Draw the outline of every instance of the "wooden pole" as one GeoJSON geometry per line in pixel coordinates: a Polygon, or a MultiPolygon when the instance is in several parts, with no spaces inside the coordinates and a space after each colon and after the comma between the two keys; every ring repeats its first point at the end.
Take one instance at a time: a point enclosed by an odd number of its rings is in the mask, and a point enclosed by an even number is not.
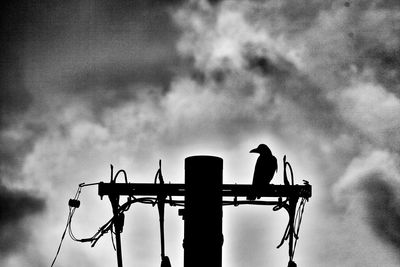
{"type": "Polygon", "coordinates": [[[122,227],[123,221],[120,220],[123,218],[119,217],[124,215],[122,214],[118,214],[118,204],[119,196],[110,196],[110,199],[113,211],[114,217],[114,223],[113,221],[114,226],[116,242],[117,263],[117,267],[123,267],[122,256],[121,237],[122,227]]]}
{"type": "Polygon", "coordinates": [[[210,156],[193,156],[185,159],[185,207],[183,216],[184,220],[184,267],[222,267],[222,246],[223,242],[222,227],[222,182],[223,162],[222,158],[210,156]]]}

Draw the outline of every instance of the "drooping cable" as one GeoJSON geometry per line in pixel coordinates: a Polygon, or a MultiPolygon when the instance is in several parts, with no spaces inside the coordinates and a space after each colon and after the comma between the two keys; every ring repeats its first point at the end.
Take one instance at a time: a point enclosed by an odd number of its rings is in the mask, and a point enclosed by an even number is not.
{"type": "MultiPolygon", "coordinates": [[[[289,221],[283,235],[282,239],[277,248],[281,247],[285,241],[289,239],[289,262],[288,266],[291,267],[297,266],[293,260],[299,236],[300,227],[304,211],[305,205],[308,200],[307,198],[302,197],[299,205],[296,210],[298,198],[296,197],[288,197],[285,201],[278,205],[273,208],[274,211],[281,209],[283,206],[289,215],[289,221]]],[[[284,171],[284,184],[288,186],[294,185],[294,177],[293,170],[290,164],[286,159],[286,154],[283,159],[284,171]],[[289,166],[291,181],[289,181],[286,170],[289,166]]],[[[303,180],[305,184],[308,185],[308,181],[303,180]]]]}
{"type": "MultiPolygon", "coordinates": [[[[88,186],[97,185],[100,183],[92,183],[90,184],[80,183],[75,194],[74,198],[69,200],[69,210],[66,224],[55,256],[50,266],[53,267],[60,252],[67,231],[72,240],[78,242],[90,242],[92,247],[94,247],[100,238],[106,233],[110,232],[114,248],[115,250],[115,244],[113,236],[119,231],[121,232],[122,228],[124,212],[128,210],[133,203],[140,203],[154,205],[158,204],[160,213],[162,213],[162,221],[164,215],[161,206],[164,206],[166,202],[174,206],[180,206],[185,205],[179,201],[172,200],[171,195],[167,200],[165,195],[154,197],[150,197],[136,198],[132,195],[128,197],[127,201],[121,205],[119,203],[119,196],[115,196],[112,200],[113,208],[113,216],[92,236],[88,238],[77,238],[74,234],[72,228],[72,219],[76,210],[80,205],[79,198],[82,188],[88,186]]],[[[122,169],[114,174],[114,168],[111,164],[111,175],[110,182],[115,184],[121,173],[126,184],[128,183],[128,179],[126,171],[122,169]]],[[[164,183],[161,171],[161,161],[160,163],[160,167],[157,172],[155,179],[159,179],[161,184],[164,183]]],[[[164,263],[170,260],[166,257],[162,251],[163,256],[162,258],[164,263]]],[[[169,265],[164,265],[162,266],[171,266],[169,265]]],[[[162,234],[163,236],[163,229],[162,234]]]]}
{"type": "MultiPolygon", "coordinates": [[[[157,205],[159,213],[160,231],[161,254],[161,267],[171,267],[171,264],[168,256],[165,255],[165,246],[164,231],[164,227],[165,201],[167,196],[163,193],[159,193],[157,197],[157,205]]],[[[158,179],[161,185],[165,184],[164,183],[164,181],[162,173],[161,164],[161,160],[159,160],[159,168],[157,172],[156,173],[154,183],[156,183],[158,179]]]]}
{"type": "Polygon", "coordinates": [[[302,217],[304,212],[305,205],[307,201],[305,198],[302,198],[299,205],[298,209],[296,213],[295,222],[295,226],[294,232],[295,240],[293,248],[293,255],[294,255],[299,237],[300,226],[302,221],[302,217]]]}
{"type": "Polygon", "coordinates": [[[60,252],[61,247],[65,237],[66,232],[70,225],[72,217],[75,211],[75,209],[79,207],[79,196],[81,192],[81,185],[79,185],[76,193],[74,197],[74,198],[69,200],[69,213],[67,218],[67,222],[62,235],[61,238],[56,254],[51,264],[51,267],[53,267],[60,252]]]}
{"type": "Polygon", "coordinates": [[[65,236],[68,226],[70,218],[70,216],[69,214],[67,221],[67,223],[63,232],[60,243],[59,244],[56,254],[51,264],[51,267],[53,267],[54,264],[59,254],[63,241],[65,237],[65,236]]]}

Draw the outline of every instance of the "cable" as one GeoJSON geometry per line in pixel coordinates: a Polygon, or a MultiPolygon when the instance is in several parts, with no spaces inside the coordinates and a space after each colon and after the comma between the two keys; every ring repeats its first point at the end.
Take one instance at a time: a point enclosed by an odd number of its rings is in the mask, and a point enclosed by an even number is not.
{"type": "Polygon", "coordinates": [[[119,174],[122,173],[124,174],[125,183],[128,183],[127,174],[125,170],[121,169],[115,174],[115,175],[113,179],[113,182],[115,182],[118,177],[119,174]]]}
{"type": "MultiPolygon", "coordinates": [[[[61,238],[56,254],[51,264],[51,267],[53,267],[59,254],[61,247],[65,237],[66,232],[70,225],[72,217],[74,213],[76,208],[79,207],[79,204],[76,206],[71,206],[71,200],[69,202],[70,207],[69,208],[69,213],[67,218],[67,222],[62,235],[61,238]]],[[[77,201],[75,203],[79,203],[78,201],[79,196],[81,192],[81,186],[79,186],[73,200],[77,201]]],[[[72,202],[73,203],[75,202],[72,202]]]]}
{"type": "Polygon", "coordinates": [[[302,198],[297,211],[295,219],[295,225],[294,233],[296,239],[295,240],[293,248],[293,255],[294,255],[299,237],[299,233],[300,227],[302,221],[302,217],[304,212],[305,205],[307,201],[305,198],[302,198]]]}
{"type": "Polygon", "coordinates": [[[61,247],[62,244],[65,237],[65,234],[67,230],[70,219],[70,215],[68,215],[67,223],[63,232],[60,243],[59,244],[56,254],[51,264],[51,267],[53,267],[54,264],[59,254],[61,247]]]}
{"type": "MultiPolygon", "coordinates": [[[[126,202],[122,205],[118,205],[116,214],[111,218],[103,225],[99,229],[94,235],[88,238],[77,238],[74,234],[72,228],[72,219],[75,213],[76,208],[80,207],[79,197],[81,193],[82,188],[88,186],[92,186],[100,184],[98,183],[92,183],[90,184],[80,183],[73,199],[70,199],[68,203],[69,205],[69,210],[66,224],[55,256],[50,266],[53,267],[60,252],[62,244],[64,240],[67,230],[70,237],[73,241],[80,242],[91,242],[91,247],[94,247],[100,238],[106,233],[110,231],[113,244],[115,247],[113,236],[113,228],[115,220],[130,208],[133,203],[149,204],[153,206],[157,205],[157,198],[151,197],[136,198],[133,196],[129,196],[126,202]]],[[[113,173],[113,165],[111,165],[111,182],[115,183],[119,175],[122,173],[124,176],[125,183],[128,183],[128,180],[126,171],[122,169],[118,171],[114,176],[113,173]]],[[[170,205],[181,206],[185,205],[179,201],[175,201],[171,199],[164,201],[170,205]]],[[[160,171],[157,176],[160,175],[162,180],[162,175],[160,171]]]]}
{"type": "MultiPolygon", "coordinates": [[[[93,244],[90,246],[94,247],[98,240],[106,233],[111,230],[112,232],[113,220],[117,217],[115,216],[114,216],[108,220],[91,238],[81,239],[76,239],[73,241],[84,242],[90,242],[93,244]]],[[[134,198],[119,206],[117,215],[119,215],[128,210],[133,203],[139,203],[155,205],[153,204],[156,203],[156,198],[153,198],[145,197],[143,198],[134,198]]]]}

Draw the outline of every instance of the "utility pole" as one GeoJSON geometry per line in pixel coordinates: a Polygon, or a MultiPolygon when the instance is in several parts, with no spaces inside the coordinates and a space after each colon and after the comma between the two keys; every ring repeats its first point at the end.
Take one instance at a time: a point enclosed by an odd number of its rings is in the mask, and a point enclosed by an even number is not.
{"type": "Polygon", "coordinates": [[[183,214],[184,222],[184,239],[183,243],[184,251],[184,267],[188,266],[195,267],[199,266],[222,267],[222,245],[223,241],[222,228],[222,193],[221,195],[222,183],[223,161],[220,157],[204,156],[193,156],[185,159],[185,206],[183,214]]]}
{"type": "MultiPolygon", "coordinates": [[[[254,201],[250,200],[238,201],[237,197],[247,197],[252,191],[252,185],[223,184],[223,159],[213,156],[193,156],[185,159],[185,184],[173,184],[125,183],[106,183],[100,182],[98,186],[98,194],[102,197],[108,195],[114,208],[113,199],[123,195],[130,196],[160,196],[169,197],[164,203],[183,203],[178,201],[173,201],[171,196],[184,196],[184,209],[178,213],[184,217],[184,238],[183,242],[184,252],[184,267],[222,267],[222,247],[223,243],[222,224],[222,205],[233,205],[237,206],[241,204],[268,205],[275,205],[274,211],[283,207],[289,212],[289,221],[287,229],[280,245],[282,245],[285,239],[289,238],[289,253],[290,259],[289,266],[296,266],[292,260],[294,251],[295,223],[297,201],[301,198],[308,200],[311,196],[311,186],[308,182],[303,185],[280,185],[271,184],[259,190],[258,194],[262,197],[279,197],[274,201],[254,201]],[[233,197],[233,201],[224,201],[222,197],[233,197]],[[281,198],[286,198],[285,202],[281,198]]],[[[119,246],[118,261],[118,266],[122,267],[121,249],[119,246]]]]}

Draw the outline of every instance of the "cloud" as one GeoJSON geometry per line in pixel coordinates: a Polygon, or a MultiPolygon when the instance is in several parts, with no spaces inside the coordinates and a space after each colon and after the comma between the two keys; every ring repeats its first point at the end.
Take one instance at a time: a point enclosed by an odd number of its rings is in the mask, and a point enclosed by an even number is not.
{"type": "Polygon", "coordinates": [[[370,179],[363,184],[363,190],[365,190],[366,198],[366,207],[368,214],[368,220],[377,236],[385,240],[398,249],[400,249],[400,230],[399,226],[400,220],[400,213],[398,207],[399,200],[398,197],[398,190],[394,189],[391,183],[388,183],[379,178],[382,175],[378,173],[375,175],[371,174],[370,179]]]}
{"type": "MultiPolygon", "coordinates": [[[[227,172],[244,174],[237,181],[244,182],[252,167],[246,162],[248,146],[256,142],[266,142],[275,148],[274,153],[291,155],[300,174],[310,176],[316,192],[309,222],[320,222],[314,229],[330,233],[311,250],[299,252],[300,259],[312,258],[313,251],[335,267],[342,255],[347,255],[347,267],[361,263],[354,258],[363,248],[338,245],[332,255],[326,255],[318,244],[324,243],[341,244],[352,218],[342,218],[347,211],[375,232],[372,238],[366,229],[363,233],[371,251],[377,247],[376,237],[398,250],[398,228],[390,226],[397,222],[395,206],[398,187],[398,115],[400,106],[398,90],[399,73],[396,57],[400,48],[397,30],[399,8],[396,3],[368,1],[352,2],[347,7],[342,1],[218,1],[211,3],[204,1],[175,2],[172,7],[162,2],[128,1],[110,5],[103,1],[85,1],[80,5],[58,3],[46,10],[39,4],[37,16],[31,6],[20,19],[32,18],[33,24],[21,24],[21,32],[27,31],[24,43],[17,36],[5,50],[12,52],[10,70],[2,66],[2,72],[10,74],[4,83],[5,95],[12,96],[4,108],[7,112],[1,132],[2,153],[1,169],[6,171],[2,181],[28,191],[16,191],[17,199],[30,199],[26,214],[41,213],[42,218],[55,226],[48,231],[47,240],[58,240],[64,219],[66,206],[60,199],[69,199],[77,183],[93,179],[108,180],[108,163],[126,168],[134,181],[150,181],[144,177],[153,177],[157,159],[180,160],[188,153],[219,153],[240,163],[227,172]],[[368,216],[366,221],[348,205],[358,202],[368,216]],[[43,201],[29,195],[30,189],[38,191],[47,202],[45,210],[43,201]],[[321,220],[321,213],[333,220],[321,220]]],[[[93,194],[85,199],[85,205],[98,208],[82,211],[85,223],[75,223],[78,233],[90,232],[108,212],[93,194]]],[[[96,258],[85,257],[89,252],[66,246],[67,265],[86,262],[96,267],[96,258]],[[82,257],[69,257],[77,252],[82,257]]],[[[135,261],[136,256],[150,265],[152,252],[148,250],[145,257],[139,257],[147,249],[143,248],[127,260],[135,261]]],[[[46,255],[54,243],[37,247],[37,255],[46,255]]],[[[252,237],[262,232],[262,222],[253,222],[252,237]]],[[[180,177],[181,166],[172,162],[169,169],[180,177]]],[[[34,254],[32,249],[18,256],[22,262],[34,254]]],[[[24,225],[25,216],[10,218],[17,225],[24,225]]],[[[241,256],[240,246],[230,246],[234,254],[241,256]]],[[[238,228],[248,225],[245,218],[240,218],[238,228]]],[[[40,237],[33,235],[30,243],[40,242],[40,237]]],[[[318,266],[317,260],[308,260],[309,266],[318,266]]],[[[366,254],[365,261],[376,262],[366,254]]],[[[46,226],[41,222],[37,227],[43,230],[46,226]]],[[[11,196],[11,186],[4,191],[11,196]]],[[[98,251],[108,251],[104,244],[98,251]]],[[[25,233],[33,232],[28,224],[25,233]]],[[[307,233],[315,234],[311,228],[306,229],[307,233]]]]}
{"type": "Polygon", "coordinates": [[[400,172],[399,167],[399,155],[388,150],[383,151],[375,150],[365,150],[363,154],[353,159],[348,166],[344,174],[334,187],[336,199],[336,201],[342,205],[348,205],[350,210],[358,209],[366,220],[369,225],[377,237],[383,240],[398,250],[399,248],[399,240],[400,232],[396,225],[398,225],[398,207],[399,199],[397,196],[400,189],[399,178],[400,172]]]}
{"type": "MultiPolygon", "coordinates": [[[[28,262],[40,266],[49,261],[50,244],[41,246],[34,245],[50,239],[36,233],[46,232],[51,239],[54,248],[59,236],[64,219],[65,202],[59,203],[60,194],[68,200],[69,187],[83,181],[72,182],[69,177],[75,177],[74,169],[81,164],[73,158],[82,159],[79,155],[98,158],[92,148],[97,147],[116,154],[125,141],[115,144],[108,143],[106,137],[120,138],[116,124],[105,119],[106,126],[115,131],[111,133],[100,122],[103,112],[110,114],[107,110],[134,100],[142,86],[166,89],[173,69],[168,67],[176,59],[172,44],[177,33],[176,28],[172,27],[167,9],[177,3],[156,2],[151,4],[152,11],[146,11],[149,7],[148,1],[122,2],[110,5],[107,1],[86,1],[79,3],[43,2],[32,5],[29,1],[10,3],[1,11],[3,20],[1,37],[2,41],[0,75],[1,108],[0,121],[0,142],[2,149],[0,156],[1,211],[0,232],[2,251],[0,257],[1,266],[23,266],[28,262]],[[38,258],[34,263],[32,257],[38,258]]],[[[117,161],[108,157],[104,162],[117,161]]],[[[84,160],[89,169],[90,160],[84,160]]],[[[98,166],[95,159],[92,166],[98,166]]]]}
{"type": "Polygon", "coordinates": [[[34,215],[44,210],[45,206],[43,199],[25,191],[9,189],[2,184],[0,187],[0,209],[1,213],[0,222],[0,257],[3,257],[15,251],[23,251],[27,243],[27,239],[30,235],[28,228],[24,225],[29,222],[30,216],[34,215]]]}
{"type": "MultiPolygon", "coordinates": [[[[207,102],[197,95],[199,105],[204,102],[220,107],[217,113],[235,130],[246,124],[247,129],[255,128],[273,133],[290,146],[297,147],[317,165],[321,166],[320,173],[327,183],[339,187],[351,178],[356,185],[364,184],[364,177],[371,177],[380,185],[379,176],[373,175],[385,165],[385,177],[390,171],[391,183],[396,189],[399,175],[394,166],[380,160],[376,163],[363,153],[371,153],[372,158],[384,149],[388,162],[397,158],[398,136],[396,132],[400,124],[396,116],[399,112],[399,101],[396,81],[398,77],[396,60],[390,58],[400,49],[395,25],[399,12],[397,7],[390,8],[368,1],[347,6],[335,1],[323,4],[306,4],[303,10],[288,2],[278,4],[244,1],[237,3],[227,1],[219,3],[216,7],[203,2],[194,7],[190,4],[177,13],[177,21],[185,30],[177,48],[183,55],[192,57],[196,73],[202,73],[199,80],[194,79],[194,85],[185,81],[185,88],[198,87],[195,91],[203,96],[211,91],[216,95],[207,102]],[[224,115],[224,105],[217,101],[220,95],[224,95],[226,103],[239,103],[238,108],[224,115]],[[229,121],[230,115],[239,117],[243,106],[249,107],[247,124],[235,120],[229,121]],[[259,108],[255,103],[245,102],[261,93],[259,108]],[[353,159],[360,160],[360,165],[352,165],[353,159]],[[357,175],[354,170],[365,171],[364,175],[357,175]],[[364,165],[372,167],[365,170],[364,165]]],[[[382,231],[377,228],[378,213],[369,200],[357,199],[363,202],[373,221],[366,221],[376,231],[382,231]]],[[[370,190],[370,187],[351,186],[348,190],[354,194],[370,190]]],[[[381,201],[397,202],[384,187],[380,192],[388,193],[388,197],[381,201]]],[[[386,234],[378,237],[398,247],[386,234]]],[[[335,190],[333,197],[342,198],[345,191],[335,190]]],[[[389,216],[389,209],[378,215],[389,216]]],[[[205,117],[211,119],[217,117],[214,113],[205,117]]],[[[345,199],[353,202],[350,192],[345,199]]],[[[187,88],[188,98],[193,94],[187,88]]],[[[252,136],[248,130],[243,136],[252,136]]],[[[395,229],[391,234],[398,235],[395,229]]]]}
{"type": "Polygon", "coordinates": [[[372,143],[390,148],[394,148],[398,147],[398,143],[399,137],[397,131],[400,122],[397,115],[400,111],[400,99],[394,94],[388,91],[382,86],[377,84],[362,82],[355,82],[348,88],[344,89],[339,94],[337,101],[343,118],[353,126],[362,131],[364,135],[370,138],[372,143]]]}

